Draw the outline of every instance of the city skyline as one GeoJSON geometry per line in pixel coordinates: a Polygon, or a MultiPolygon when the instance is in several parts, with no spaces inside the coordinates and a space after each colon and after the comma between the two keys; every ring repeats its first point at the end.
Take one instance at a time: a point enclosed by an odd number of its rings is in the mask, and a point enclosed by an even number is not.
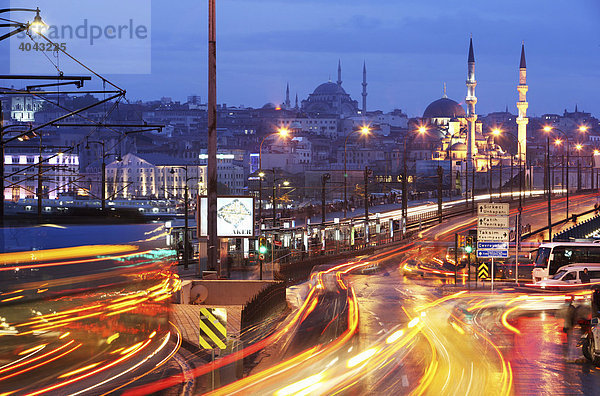
{"type": "MultiPolygon", "coordinates": [[[[320,13],[314,13],[315,2],[285,2],[285,10],[280,0],[242,1],[230,0],[217,3],[217,28],[218,102],[234,106],[260,107],[268,102],[283,103],[288,82],[292,98],[305,99],[320,83],[336,79],[338,59],[343,67],[343,87],[356,101],[361,99],[363,61],[367,65],[368,108],[389,111],[399,107],[411,117],[420,116],[429,103],[441,97],[445,82],[449,97],[464,105],[467,54],[470,34],[474,43],[478,97],[477,112],[481,114],[507,109],[516,115],[518,72],[521,41],[525,41],[529,73],[529,114],[533,116],[577,108],[595,114],[600,113],[595,90],[600,84],[600,77],[596,71],[600,65],[598,36],[588,34],[600,13],[600,5],[588,0],[569,8],[536,0],[525,4],[512,0],[499,5],[479,4],[463,1],[450,5],[439,2],[424,4],[414,1],[398,3],[389,1],[368,5],[355,1],[340,2],[319,3],[320,13]]],[[[174,4],[152,1],[152,73],[147,75],[107,75],[127,89],[129,100],[151,100],[166,96],[184,102],[188,95],[206,96],[206,5],[183,0],[174,4]]],[[[0,48],[6,50],[7,43],[3,43],[0,48]]]]}

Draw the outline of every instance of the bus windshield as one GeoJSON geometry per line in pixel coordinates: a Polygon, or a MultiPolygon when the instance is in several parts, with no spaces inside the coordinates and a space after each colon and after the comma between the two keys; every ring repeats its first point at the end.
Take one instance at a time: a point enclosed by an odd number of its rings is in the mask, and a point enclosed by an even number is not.
{"type": "Polygon", "coordinates": [[[548,260],[551,250],[552,249],[548,247],[538,248],[536,259],[535,257],[535,266],[538,267],[546,268],[547,266],[548,260]]]}

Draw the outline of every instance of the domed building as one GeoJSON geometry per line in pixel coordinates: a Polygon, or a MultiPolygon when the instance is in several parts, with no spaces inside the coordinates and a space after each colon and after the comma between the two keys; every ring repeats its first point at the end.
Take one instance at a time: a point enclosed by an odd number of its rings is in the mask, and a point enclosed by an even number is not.
{"type": "Polygon", "coordinates": [[[453,119],[466,117],[466,113],[463,107],[455,101],[448,98],[445,94],[442,98],[435,101],[428,105],[423,114],[423,118],[429,123],[435,125],[447,125],[453,119]]]}
{"type": "Polygon", "coordinates": [[[338,63],[338,81],[335,83],[330,81],[319,85],[307,99],[301,102],[302,111],[308,114],[333,115],[344,117],[354,116],[359,114],[358,102],[352,99],[348,93],[342,88],[341,73],[341,64],[338,63]]]}

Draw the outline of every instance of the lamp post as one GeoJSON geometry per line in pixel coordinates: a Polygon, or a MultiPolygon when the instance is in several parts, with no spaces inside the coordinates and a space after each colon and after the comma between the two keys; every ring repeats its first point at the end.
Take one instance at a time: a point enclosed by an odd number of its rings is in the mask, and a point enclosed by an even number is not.
{"type": "Polygon", "coordinates": [[[101,155],[102,155],[101,174],[101,209],[104,213],[106,205],[106,166],[105,159],[107,155],[105,152],[105,141],[87,141],[86,149],[90,149],[89,144],[92,143],[99,144],[102,146],[102,150],[101,155]]]}
{"type": "Polygon", "coordinates": [[[347,208],[348,206],[347,195],[347,146],[348,140],[353,133],[358,132],[362,135],[361,136],[365,137],[369,135],[371,131],[369,126],[363,125],[360,129],[351,131],[346,135],[344,143],[344,202],[343,206],[344,208],[344,218],[348,217],[347,216],[347,208]]]}
{"type": "Polygon", "coordinates": [[[322,175],[322,189],[321,193],[322,219],[321,224],[323,229],[326,219],[326,206],[325,208],[326,202],[326,182],[330,180],[331,176],[329,173],[326,173],[322,175]]]}
{"type": "MultiPolygon", "coordinates": [[[[402,188],[402,213],[405,220],[407,217],[408,195],[407,174],[407,138],[405,135],[403,142],[403,165],[402,188]]],[[[419,126],[417,130],[418,134],[422,137],[427,131],[426,126],[419,126]]],[[[414,138],[417,135],[413,135],[412,141],[414,142],[414,138]]]]}
{"type": "MultiPolygon", "coordinates": [[[[505,134],[512,137],[516,141],[518,146],[519,170],[519,214],[521,214],[522,210],[523,183],[524,173],[524,169],[521,169],[522,160],[521,162],[522,154],[522,150],[521,143],[517,137],[512,133],[503,131],[499,129],[495,129],[491,132],[496,136],[499,136],[505,134]]],[[[511,201],[512,199],[512,155],[511,157],[511,201]]]]}
{"type": "Polygon", "coordinates": [[[570,148],[569,139],[566,133],[560,129],[552,126],[544,126],[543,129],[548,134],[553,131],[557,131],[559,133],[563,136],[565,140],[566,162],[566,219],[570,218],[569,217],[569,180],[570,148]]]}
{"type": "Polygon", "coordinates": [[[189,213],[188,206],[188,181],[190,180],[188,177],[188,166],[177,166],[171,168],[170,173],[175,175],[175,169],[180,169],[184,170],[185,174],[184,197],[184,245],[183,254],[184,268],[187,269],[188,267],[189,247],[188,224],[188,217],[189,213]]]}
{"type": "Polygon", "coordinates": [[[0,206],[0,226],[4,225],[5,199],[4,193],[5,187],[5,180],[4,176],[5,170],[5,146],[6,142],[4,139],[4,133],[7,129],[17,127],[23,127],[23,125],[13,125],[3,126],[3,120],[2,105],[0,100],[0,155],[1,159],[0,164],[0,189],[1,193],[0,206]]]}
{"type": "Polygon", "coordinates": [[[258,215],[259,221],[259,231],[262,224],[262,178],[264,177],[264,173],[262,169],[262,150],[263,144],[267,138],[275,135],[279,135],[283,140],[289,136],[289,129],[285,128],[286,127],[282,127],[278,129],[278,131],[267,135],[263,137],[259,146],[259,174],[258,172],[259,180],[259,217],[258,215]]]}
{"type": "Polygon", "coordinates": [[[276,226],[276,203],[277,181],[282,180],[284,180],[283,185],[285,186],[289,186],[289,181],[283,179],[285,178],[275,178],[275,171],[273,168],[273,183],[272,187],[273,191],[272,196],[272,218],[273,216],[272,224],[274,229],[276,226]]]}
{"type": "Polygon", "coordinates": [[[575,145],[575,149],[577,150],[577,192],[581,191],[581,184],[582,180],[581,175],[580,153],[582,149],[582,145],[578,143],[578,144],[575,145]]]}

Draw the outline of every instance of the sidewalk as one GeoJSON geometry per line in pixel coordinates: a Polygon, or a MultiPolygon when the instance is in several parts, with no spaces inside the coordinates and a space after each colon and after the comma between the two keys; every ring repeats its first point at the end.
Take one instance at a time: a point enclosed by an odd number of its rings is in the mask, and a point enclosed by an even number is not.
{"type": "Polygon", "coordinates": [[[200,329],[199,325],[201,308],[224,308],[227,312],[227,334],[228,338],[239,338],[241,326],[241,316],[242,306],[212,306],[198,305],[176,304],[171,304],[171,311],[170,316],[171,320],[180,331],[183,340],[197,348],[200,348],[199,343],[200,329]]]}

